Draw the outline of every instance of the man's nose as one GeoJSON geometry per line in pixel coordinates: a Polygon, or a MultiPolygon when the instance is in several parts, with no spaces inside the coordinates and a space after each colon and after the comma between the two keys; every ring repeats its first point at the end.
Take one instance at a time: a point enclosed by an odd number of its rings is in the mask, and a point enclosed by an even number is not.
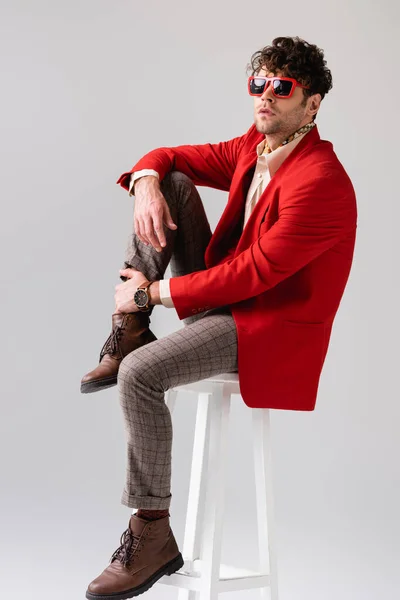
{"type": "Polygon", "coordinates": [[[267,100],[272,101],[274,97],[272,93],[271,82],[267,80],[266,85],[264,91],[260,97],[262,101],[266,101],[267,100]]]}

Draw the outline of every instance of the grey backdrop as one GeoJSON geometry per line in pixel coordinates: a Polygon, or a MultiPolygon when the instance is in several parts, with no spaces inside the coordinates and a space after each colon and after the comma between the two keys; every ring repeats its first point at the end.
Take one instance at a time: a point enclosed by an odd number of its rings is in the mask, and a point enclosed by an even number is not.
{"type": "MultiPolygon", "coordinates": [[[[324,48],[335,86],[322,103],[317,121],[322,138],[330,140],[356,187],[359,211],[358,237],[352,272],[334,327],[314,413],[273,411],[272,422],[280,590],[282,600],[395,600],[398,596],[400,476],[398,353],[399,309],[398,84],[396,63],[399,14],[396,2],[349,1],[262,3],[81,0],[68,2],[1,0],[1,72],[1,357],[2,375],[1,416],[0,597],[67,600],[83,598],[88,583],[106,566],[132,511],[119,504],[125,472],[125,438],[116,388],[91,395],[80,395],[80,377],[97,364],[99,350],[110,330],[114,291],[133,214],[133,201],[115,182],[121,172],[130,168],[144,153],[158,146],[222,141],[244,133],[253,121],[253,99],[247,95],[245,67],[252,53],[281,35],[298,35],[324,48]]],[[[256,558],[250,410],[235,396],[232,413],[231,444],[223,561],[252,568],[256,558]]],[[[173,417],[174,431],[171,521],[178,543],[182,544],[195,411],[194,397],[181,395],[173,417]]],[[[227,193],[199,187],[213,229],[227,200],[227,193]]],[[[154,313],[154,330],[159,337],[182,326],[174,311],[160,307],[154,313]]],[[[145,598],[177,598],[177,590],[155,585],[145,598]]],[[[255,590],[239,597],[257,598],[255,590]]]]}

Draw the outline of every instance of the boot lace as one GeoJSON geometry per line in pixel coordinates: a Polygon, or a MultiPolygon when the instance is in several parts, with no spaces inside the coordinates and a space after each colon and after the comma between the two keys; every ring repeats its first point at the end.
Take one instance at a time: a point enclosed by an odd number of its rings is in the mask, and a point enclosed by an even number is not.
{"type": "Polygon", "coordinates": [[[124,327],[123,325],[116,325],[104,344],[102,348],[100,354],[99,361],[100,363],[105,354],[116,355],[122,359],[123,355],[119,344],[122,334],[124,327]]]}
{"type": "Polygon", "coordinates": [[[125,567],[127,565],[138,545],[141,536],[133,534],[130,528],[128,527],[121,536],[120,541],[120,545],[114,552],[111,557],[110,561],[111,563],[115,560],[119,560],[125,567]]]}

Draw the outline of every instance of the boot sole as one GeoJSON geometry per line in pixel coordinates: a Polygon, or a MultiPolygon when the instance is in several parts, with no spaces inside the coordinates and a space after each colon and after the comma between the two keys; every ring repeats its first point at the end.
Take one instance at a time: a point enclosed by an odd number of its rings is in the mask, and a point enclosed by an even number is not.
{"type": "Polygon", "coordinates": [[[80,389],[81,393],[90,393],[109,388],[117,384],[117,376],[111,376],[113,377],[105,378],[100,380],[90,381],[82,384],[80,389]]]}
{"type": "Polygon", "coordinates": [[[86,593],[86,598],[89,600],[125,600],[139,595],[145,592],[155,584],[159,579],[165,575],[171,575],[183,567],[184,561],[180,552],[176,557],[157,571],[146,581],[139,586],[130,589],[120,593],[112,593],[108,595],[99,594],[95,594],[88,591],[86,593]]]}

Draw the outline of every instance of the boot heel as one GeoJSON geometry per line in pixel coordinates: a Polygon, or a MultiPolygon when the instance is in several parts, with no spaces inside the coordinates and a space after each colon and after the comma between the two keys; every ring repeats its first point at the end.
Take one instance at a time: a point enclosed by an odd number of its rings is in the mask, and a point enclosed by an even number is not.
{"type": "Polygon", "coordinates": [[[180,552],[179,555],[168,565],[167,570],[165,574],[169,576],[171,575],[180,569],[184,566],[184,561],[182,556],[180,552]]]}

